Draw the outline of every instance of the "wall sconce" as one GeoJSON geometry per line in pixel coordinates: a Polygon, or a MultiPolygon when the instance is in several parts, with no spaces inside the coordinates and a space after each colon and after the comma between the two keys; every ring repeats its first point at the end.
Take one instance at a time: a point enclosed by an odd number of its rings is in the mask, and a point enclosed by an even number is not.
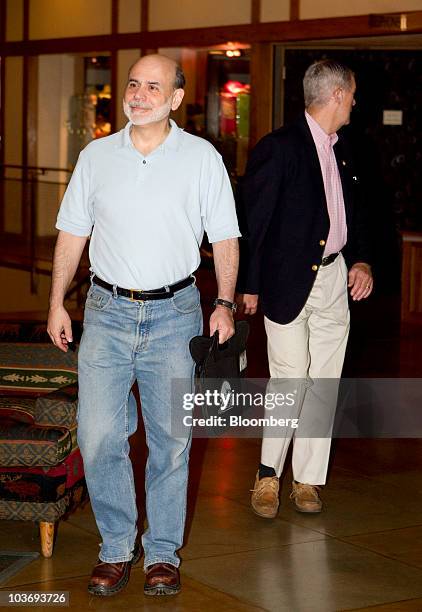
{"type": "Polygon", "coordinates": [[[225,51],[227,57],[240,57],[241,55],[241,51],[238,49],[229,49],[225,51]]]}

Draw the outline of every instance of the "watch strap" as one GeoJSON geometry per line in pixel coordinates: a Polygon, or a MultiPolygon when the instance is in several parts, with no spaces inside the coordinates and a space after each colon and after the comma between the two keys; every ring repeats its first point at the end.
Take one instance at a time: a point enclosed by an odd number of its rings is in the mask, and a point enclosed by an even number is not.
{"type": "Polygon", "coordinates": [[[234,312],[237,310],[237,305],[235,302],[231,302],[220,298],[216,298],[213,303],[213,306],[221,305],[229,309],[234,312]]]}

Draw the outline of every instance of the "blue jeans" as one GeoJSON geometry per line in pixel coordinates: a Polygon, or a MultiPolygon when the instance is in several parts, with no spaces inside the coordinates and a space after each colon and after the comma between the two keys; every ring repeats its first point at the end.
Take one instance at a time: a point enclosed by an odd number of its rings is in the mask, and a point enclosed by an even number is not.
{"type": "Polygon", "coordinates": [[[139,387],[148,449],[148,457],[145,476],[147,528],[142,538],[146,566],[159,562],[166,562],[178,567],[180,562],[176,552],[182,546],[185,520],[190,438],[175,438],[171,432],[171,410],[182,410],[182,406],[171,406],[171,379],[185,379],[190,391],[194,368],[188,347],[191,337],[202,333],[202,316],[198,289],[192,285],[177,292],[173,298],[153,301],[137,302],[118,296],[93,284],[88,293],[85,310],[84,329],[79,351],[79,373],[78,442],[83,457],[85,474],[93,510],[102,539],[100,558],[103,562],[113,563],[131,560],[136,534],[137,510],[132,466],[129,456],[129,437],[137,428],[136,406],[130,390],[136,378],[139,387]]]}

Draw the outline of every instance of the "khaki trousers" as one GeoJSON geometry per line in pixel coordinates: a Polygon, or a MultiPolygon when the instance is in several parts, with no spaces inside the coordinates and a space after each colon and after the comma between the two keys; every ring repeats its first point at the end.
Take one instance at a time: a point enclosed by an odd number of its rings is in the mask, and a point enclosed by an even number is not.
{"type": "MultiPolygon", "coordinates": [[[[319,268],[314,285],[306,303],[299,315],[290,323],[283,325],[274,322],[265,317],[265,326],[268,343],[268,355],[271,381],[293,378],[298,379],[311,379],[314,383],[304,392],[300,409],[300,426],[315,417],[315,411],[324,410],[324,418],[332,423],[335,414],[338,384],[330,385],[331,390],[335,387],[335,394],[331,394],[330,401],[321,402],[316,390],[320,379],[340,379],[349,332],[350,319],[347,295],[347,268],[341,253],[332,264],[319,268]]],[[[293,476],[296,481],[314,485],[325,485],[331,442],[330,430],[324,437],[301,437],[297,434],[293,438],[293,456],[292,460],[293,476]]],[[[271,437],[271,431],[264,429],[261,456],[261,463],[274,468],[279,477],[281,474],[292,435],[271,437]]]]}

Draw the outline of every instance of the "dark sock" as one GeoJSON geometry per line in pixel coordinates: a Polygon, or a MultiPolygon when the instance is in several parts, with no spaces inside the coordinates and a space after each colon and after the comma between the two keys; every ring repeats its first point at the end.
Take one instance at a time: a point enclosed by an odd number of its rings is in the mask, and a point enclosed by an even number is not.
{"type": "Polygon", "coordinates": [[[265,477],[272,477],[276,476],[276,472],[275,472],[274,468],[265,465],[261,463],[260,462],[259,469],[259,479],[261,479],[265,477]]]}

